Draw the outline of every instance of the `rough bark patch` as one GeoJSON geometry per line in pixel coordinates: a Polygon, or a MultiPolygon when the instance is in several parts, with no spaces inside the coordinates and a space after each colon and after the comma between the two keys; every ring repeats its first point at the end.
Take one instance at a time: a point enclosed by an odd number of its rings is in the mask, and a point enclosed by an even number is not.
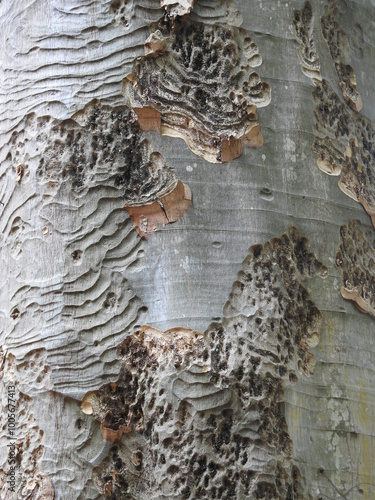
{"type": "Polygon", "coordinates": [[[314,118],[314,136],[313,150],[318,155],[317,164],[320,170],[330,175],[341,176],[338,184],[341,190],[348,196],[361,204],[370,216],[375,228],[375,131],[372,122],[366,117],[358,113],[362,107],[362,101],[357,89],[356,81],[353,67],[349,63],[350,59],[348,39],[345,33],[341,28],[336,18],[337,10],[337,2],[330,1],[326,15],[321,18],[321,28],[323,36],[328,45],[332,59],[345,102],[341,102],[339,97],[332,89],[327,80],[321,79],[318,61],[313,36],[313,14],[311,4],[306,1],[303,11],[294,11],[293,24],[296,38],[300,45],[298,52],[303,72],[312,79],[315,85],[313,97],[315,103],[314,118]]]}
{"type": "Polygon", "coordinates": [[[340,270],[342,281],[340,292],[343,298],[353,301],[361,311],[369,314],[375,318],[375,242],[374,235],[367,231],[362,231],[358,221],[350,221],[348,224],[341,226],[340,231],[341,240],[339,248],[336,255],[336,267],[340,270]]]}
{"type": "Polygon", "coordinates": [[[193,152],[211,162],[220,162],[229,161],[241,155],[242,151],[242,141],[252,147],[261,147],[262,141],[257,120],[256,108],[269,105],[271,92],[269,85],[261,81],[253,69],[261,64],[261,58],[256,45],[244,29],[221,24],[207,25],[185,16],[174,21],[172,25],[164,19],[159,22],[145,44],[145,56],[135,60],[132,73],[124,79],[123,91],[128,105],[137,110],[141,127],[145,130],[155,129],[161,134],[182,138],[193,152]],[[155,109],[154,114],[150,113],[149,108],[155,109]],[[147,108],[142,113],[139,108],[147,108]]]}
{"type": "Polygon", "coordinates": [[[87,394],[82,402],[82,409],[101,422],[104,438],[115,442],[107,458],[95,469],[93,477],[105,498],[172,498],[187,499],[206,498],[303,499],[298,469],[292,465],[292,444],[285,419],[284,398],[285,386],[296,381],[298,371],[308,376],[314,368],[315,359],[309,348],[318,344],[321,315],[301,281],[310,276],[327,276],[327,270],[310,251],[308,241],[293,227],[287,233],[264,244],[251,247],[224,309],[222,323],[212,323],[203,335],[195,331],[178,328],[164,332],[145,326],[127,338],[117,349],[123,365],[117,381],[87,394]]]}
{"type": "Polygon", "coordinates": [[[0,446],[3,453],[0,460],[0,494],[2,499],[17,500],[23,498],[31,498],[37,500],[53,500],[55,495],[53,486],[48,475],[42,472],[41,464],[44,453],[44,431],[38,426],[34,416],[35,410],[35,403],[34,398],[27,395],[26,391],[41,391],[50,386],[49,374],[50,370],[46,363],[46,354],[44,349],[32,351],[24,358],[23,363],[17,364],[15,357],[2,348],[2,359],[0,372],[1,406],[3,410],[0,415],[0,430],[1,428],[0,446]],[[10,426],[9,414],[13,419],[14,425],[10,426]],[[13,476],[10,470],[15,471],[13,476]],[[14,476],[14,488],[12,482],[14,476]]]}
{"type": "Polygon", "coordinates": [[[330,0],[326,13],[321,19],[321,23],[323,36],[328,46],[335,68],[344,99],[355,112],[359,112],[363,106],[361,97],[357,89],[356,79],[353,67],[350,64],[350,49],[346,33],[341,28],[339,23],[335,17],[338,9],[338,4],[337,0],[330,0]]]}
{"type": "Polygon", "coordinates": [[[293,22],[292,24],[296,39],[300,45],[297,52],[299,57],[303,73],[311,79],[319,81],[321,80],[320,67],[320,61],[317,53],[313,36],[314,21],[313,12],[311,4],[307,1],[301,11],[295,11],[293,17],[293,22]]]}

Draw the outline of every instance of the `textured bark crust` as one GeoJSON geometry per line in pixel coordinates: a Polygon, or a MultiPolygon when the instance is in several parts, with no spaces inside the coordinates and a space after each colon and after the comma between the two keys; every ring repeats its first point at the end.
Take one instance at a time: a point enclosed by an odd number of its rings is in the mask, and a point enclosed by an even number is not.
{"type": "MultiPolygon", "coordinates": [[[[24,353],[29,348],[44,346],[52,358],[54,385],[69,394],[84,390],[86,384],[90,385],[98,374],[92,370],[94,364],[100,365],[101,376],[105,377],[106,370],[102,364],[99,340],[104,341],[101,326],[113,324],[107,340],[121,334],[138,317],[139,302],[122,274],[123,270],[132,265],[136,266],[141,254],[139,239],[132,227],[127,212],[123,209],[124,201],[141,215],[150,207],[156,206],[166,217],[162,224],[176,221],[190,206],[191,193],[188,187],[179,182],[160,154],[153,151],[148,141],[142,137],[135,114],[126,106],[113,108],[94,101],[68,120],[60,121],[47,116],[38,118],[29,114],[12,134],[10,142],[0,152],[5,159],[2,164],[9,187],[3,202],[4,208],[3,217],[7,222],[4,234],[4,251],[8,252],[14,267],[9,269],[16,277],[13,283],[14,292],[10,292],[9,316],[4,319],[3,324],[9,347],[18,345],[17,331],[24,331],[24,353]],[[40,327],[36,318],[47,313],[49,300],[53,314],[42,324],[46,331],[55,327],[55,316],[58,310],[64,319],[59,325],[59,338],[50,338],[50,334],[37,332],[40,327]],[[14,214],[8,209],[14,200],[36,212],[34,219],[21,212],[14,214]],[[65,335],[69,340],[70,349],[77,354],[82,364],[79,377],[76,368],[77,360],[63,361],[66,355],[65,335]],[[24,282],[18,280],[18,268],[20,261],[28,270],[24,282]],[[75,304],[75,293],[82,297],[82,303],[75,304]],[[45,257],[34,261],[36,250],[45,257]],[[89,299],[93,287],[97,289],[93,298],[89,299]],[[58,251],[53,259],[51,253],[56,247],[58,251]],[[53,276],[60,271],[62,276],[58,279],[53,276]],[[39,343],[45,334],[45,345],[39,343]]],[[[151,230],[145,223],[142,236],[151,230]]],[[[111,360],[109,355],[107,362],[110,370],[111,360]]]]}
{"type": "Polygon", "coordinates": [[[355,112],[359,112],[363,106],[361,97],[357,89],[356,79],[353,67],[350,64],[350,51],[346,33],[341,29],[340,25],[335,16],[340,5],[340,1],[334,0],[330,0],[326,15],[321,18],[321,23],[323,36],[328,46],[335,68],[344,99],[355,112]]]}
{"type": "Polygon", "coordinates": [[[35,500],[54,500],[54,490],[49,477],[41,469],[41,462],[44,452],[44,431],[38,427],[34,414],[35,410],[35,400],[27,394],[43,391],[51,387],[50,374],[50,369],[46,364],[46,353],[44,349],[30,351],[21,364],[17,365],[15,357],[2,348],[2,358],[0,370],[0,390],[2,407],[9,411],[0,413],[0,427],[1,431],[0,444],[2,455],[0,459],[0,495],[2,499],[15,498],[31,498],[35,500]],[[14,429],[14,439],[6,439],[9,435],[8,420],[8,413],[14,417],[16,425],[11,429],[14,429]],[[9,487],[12,476],[10,472],[11,468],[16,469],[14,489],[9,487]],[[9,393],[15,405],[9,404],[9,393]],[[9,387],[13,388],[10,394],[9,387]]]}
{"type": "MultiPolygon", "coordinates": [[[[139,269],[143,252],[142,243],[123,205],[126,199],[143,201],[156,198],[161,188],[177,181],[158,153],[153,153],[148,142],[141,137],[135,114],[126,107],[108,107],[94,101],[71,119],[62,121],[48,117],[27,116],[13,132],[9,143],[0,150],[3,188],[2,197],[2,263],[7,262],[7,280],[2,292],[1,331],[8,354],[2,363],[1,381],[3,398],[7,397],[7,385],[15,386],[16,441],[17,455],[17,489],[13,498],[51,499],[49,476],[58,492],[64,491],[67,498],[77,498],[84,489],[88,496],[94,488],[87,484],[87,476],[104,447],[95,437],[99,428],[83,418],[77,403],[88,390],[98,388],[117,375],[115,346],[132,326],[144,322],[145,311],[123,274],[139,269]],[[85,472],[76,475],[75,468],[85,472]],[[66,470],[72,471],[72,476],[66,476],[66,470]],[[93,443],[89,451],[85,443],[93,443]]],[[[2,456],[0,466],[2,470],[1,481],[9,474],[6,457],[2,456]]],[[[1,437],[1,449],[6,450],[6,432],[1,437]]]]}
{"type": "Polygon", "coordinates": [[[91,186],[98,184],[98,179],[105,176],[105,185],[121,190],[125,202],[141,204],[150,202],[161,192],[168,190],[175,181],[175,177],[171,169],[167,166],[159,153],[153,152],[148,140],[144,138],[137,124],[136,115],[126,107],[112,108],[93,101],[71,119],[62,121],[55,120],[48,116],[37,118],[33,115],[27,115],[22,128],[18,127],[12,134],[6,159],[7,164],[17,178],[17,182],[26,182],[29,174],[30,162],[36,165],[36,175],[39,182],[50,192],[55,192],[64,182],[69,181],[74,192],[83,196],[91,186]]]}
{"type": "Polygon", "coordinates": [[[82,401],[83,411],[94,416],[101,424],[104,438],[115,443],[106,459],[95,469],[93,478],[106,498],[115,499],[178,498],[182,499],[249,498],[269,500],[304,498],[299,482],[299,470],[292,466],[292,444],[287,427],[284,410],[284,387],[297,380],[297,371],[307,376],[313,372],[315,359],[309,348],[318,344],[321,314],[300,281],[315,274],[326,278],[327,270],[309,250],[308,241],[293,227],[287,233],[264,244],[251,247],[223,313],[223,323],[211,323],[204,335],[191,330],[176,328],[164,333],[146,326],[127,338],[118,349],[123,364],[117,382],[105,385],[98,391],[88,393],[82,401]]]}
{"type": "Polygon", "coordinates": [[[345,160],[344,155],[349,142],[350,137],[354,132],[352,129],[355,122],[346,106],[332,90],[325,79],[313,90],[313,98],[315,103],[314,120],[314,124],[315,136],[313,146],[313,151],[319,155],[317,162],[318,167],[324,172],[330,175],[340,175],[345,160]]]}
{"type": "Polygon", "coordinates": [[[314,41],[312,37],[312,7],[307,1],[303,10],[294,12],[293,24],[297,41],[302,45],[298,51],[303,72],[312,79],[315,85],[313,97],[315,103],[314,120],[314,130],[315,134],[313,149],[318,155],[317,165],[324,172],[330,175],[341,175],[338,185],[345,194],[361,204],[370,216],[375,228],[375,148],[374,144],[375,132],[372,122],[366,117],[358,113],[362,107],[362,101],[356,87],[356,82],[353,68],[349,64],[349,48],[347,38],[335,17],[339,3],[331,0],[327,14],[321,18],[322,33],[328,45],[346,104],[343,103],[324,78],[321,82],[314,73],[305,71],[307,55],[314,60],[318,60],[314,47],[314,41]]]}
{"type": "MultiPolygon", "coordinates": [[[[36,118],[34,114],[26,117],[24,127],[13,132],[11,137],[9,151],[6,157],[6,165],[13,171],[18,183],[27,182],[30,168],[36,168],[36,177],[45,190],[45,196],[54,195],[63,183],[68,183],[77,196],[83,197],[90,188],[100,184],[104,187],[120,190],[126,207],[136,207],[139,213],[145,220],[141,232],[139,221],[134,221],[139,234],[144,237],[159,226],[178,220],[190,207],[191,194],[187,186],[182,190],[177,188],[181,183],[176,180],[174,173],[166,164],[162,156],[153,150],[148,140],[144,138],[138,125],[136,114],[125,106],[112,108],[94,101],[74,115],[72,119],[61,121],[46,117],[36,118]],[[174,208],[167,217],[160,207],[162,198],[167,206],[172,194],[174,208]],[[157,215],[162,212],[162,221],[157,215]],[[147,224],[147,218],[151,218],[151,223],[147,224]],[[153,210],[149,207],[159,207],[153,210]]],[[[128,212],[134,209],[127,208],[128,212]]]]}
{"type": "Polygon", "coordinates": [[[375,132],[372,122],[363,115],[353,113],[341,102],[336,94],[330,90],[327,82],[323,81],[321,85],[317,86],[313,94],[316,105],[314,116],[315,120],[315,130],[317,134],[313,146],[314,151],[319,155],[318,162],[319,168],[330,175],[341,175],[338,185],[345,194],[361,204],[370,216],[375,228],[375,148],[374,144],[375,132]]]}
{"type": "Polygon", "coordinates": [[[313,29],[314,25],[313,20],[313,12],[311,4],[307,1],[301,11],[295,11],[293,17],[293,27],[296,39],[300,45],[298,49],[298,54],[301,64],[303,73],[311,79],[319,81],[321,80],[320,67],[320,61],[317,52],[316,53],[315,41],[313,37],[313,29]]]}
{"type": "Polygon", "coordinates": [[[256,108],[268,105],[270,101],[270,88],[252,69],[261,64],[261,59],[256,45],[243,29],[222,24],[208,25],[186,17],[176,19],[172,26],[166,19],[160,21],[145,44],[145,56],[134,61],[132,73],[124,81],[123,91],[128,105],[137,110],[141,126],[145,130],[155,129],[162,134],[183,138],[193,152],[211,162],[228,162],[242,154],[242,142],[252,147],[261,147],[263,141],[257,121],[256,108]]]}
{"type": "Polygon", "coordinates": [[[340,228],[341,241],[336,256],[336,267],[341,271],[342,283],[340,291],[343,298],[353,301],[361,311],[369,314],[375,318],[375,241],[374,234],[371,234],[367,231],[362,231],[358,221],[352,221],[340,228]]]}

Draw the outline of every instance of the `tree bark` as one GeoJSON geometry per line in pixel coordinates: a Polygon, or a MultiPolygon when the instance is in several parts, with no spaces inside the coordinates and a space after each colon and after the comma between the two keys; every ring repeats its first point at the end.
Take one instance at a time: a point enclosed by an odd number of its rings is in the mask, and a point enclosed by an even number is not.
{"type": "Polygon", "coordinates": [[[373,0],[301,1],[190,0],[181,2],[124,0],[16,0],[0,3],[1,35],[0,156],[1,287],[0,296],[1,373],[0,499],[144,499],[148,498],[371,499],[375,496],[374,378],[375,256],[375,156],[373,127],[375,92],[371,76],[375,70],[373,0]]]}

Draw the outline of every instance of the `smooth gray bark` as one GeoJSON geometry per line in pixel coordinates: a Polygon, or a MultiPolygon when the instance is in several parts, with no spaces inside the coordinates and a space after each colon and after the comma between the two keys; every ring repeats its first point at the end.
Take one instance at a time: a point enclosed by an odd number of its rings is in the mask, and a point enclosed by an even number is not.
{"type": "MultiPolygon", "coordinates": [[[[292,25],[294,11],[303,9],[304,1],[237,1],[237,7],[243,18],[243,25],[258,46],[263,62],[257,72],[272,87],[271,105],[257,111],[265,144],[259,149],[244,148],[242,156],[225,164],[212,164],[197,156],[179,139],[146,133],[154,151],[160,152],[177,177],[191,188],[194,207],[178,221],[141,240],[124,208],[123,192],[110,185],[111,172],[98,170],[84,189],[73,195],[72,184],[52,177],[37,178],[40,148],[63,137],[62,152],[55,153],[52,145],[49,160],[51,166],[69,149],[60,125],[96,98],[108,106],[123,106],[122,81],[132,70],[133,58],[142,55],[150,24],[157,21],[162,13],[156,0],[124,2],[124,11],[111,8],[111,0],[53,0],[48,2],[16,0],[0,4],[1,33],[0,154],[1,289],[0,294],[1,377],[0,498],[52,498],[68,500],[105,498],[92,472],[109,458],[112,444],[103,440],[99,422],[80,409],[84,395],[118,379],[122,366],[117,347],[143,324],[164,331],[178,326],[204,333],[212,321],[223,321],[223,309],[250,246],[281,236],[292,225],[312,244],[310,250],[329,270],[324,282],[317,276],[300,281],[322,314],[319,344],[311,349],[317,360],[312,376],[298,375],[298,381],[285,390],[285,414],[293,450],[293,462],[301,473],[302,499],[372,499],[375,493],[374,319],[340,296],[341,278],[335,259],[340,242],[340,226],[359,219],[373,243],[375,231],[363,207],[338,189],[337,180],[317,168],[317,155],[312,151],[314,119],[313,81],[302,72],[292,25]],[[8,492],[7,386],[16,386],[17,494],[8,492]]],[[[375,89],[372,76],[375,70],[375,6],[371,0],[339,1],[337,18],[349,41],[350,57],[363,103],[362,116],[375,119],[375,89]]],[[[313,13],[312,35],[320,62],[320,72],[344,105],[343,98],[331,54],[321,32],[320,18],[326,13],[327,2],[311,1],[313,13]]],[[[229,2],[197,0],[192,17],[201,22],[240,23],[236,8],[229,2]]],[[[122,442],[129,456],[140,442],[136,435],[125,435],[122,442]]],[[[156,498],[184,498],[167,489],[156,498]]],[[[141,491],[134,498],[149,498],[149,491],[141,491]]]]}

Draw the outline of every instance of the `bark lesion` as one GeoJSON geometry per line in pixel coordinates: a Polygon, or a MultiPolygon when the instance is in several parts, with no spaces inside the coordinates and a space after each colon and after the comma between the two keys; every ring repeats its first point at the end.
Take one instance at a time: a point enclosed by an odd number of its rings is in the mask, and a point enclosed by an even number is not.
{"type": "Polygon", "coordinates": [[[370,314],[375,319],[375,238],[368,231],[362,230],[358,221],[351,221],[340,228],[340,244],[336,256],[336,268],[340,271],[341,277],[341,283],[340,292],[343,298],[353,301],[362,312],[370,314]]]}
{"type": "Polygon", "coordinates": [[[314,90],[313,95],[316,106],[314,113],[315,125],[314,123],[315,135],[313,149],[318,156],[317,164],[320,169],[330,175],[340,176],[338,184],[341,190],[348,196],[361,204],[370,217],[375,228],[375,191],[373,179],[375,178],[375,151],[374,142],[375,132],[373,122],[360,113],[355,114],[344,104],[332,90],[327,81],[323,80],[314,90]]]}
{"type": "Polygon", "coordinates": [[[298,372],[308,377],[314,369],[315,359],[310,349],[318,343],[322,316],[302,282],[308,277],[317,275],[325,279],[328,270],[310,251],[308,240],[300,235],[296,228],[290,228],[285,234],[264,244],[251,247],[223,312],[223,321],[212,323],[203,335],[195,331],[178,328],[164,332],[145,326],[126,338],[117,351],[123,363],[118,380],[86,395],[82,402],[83,411],[90,414],[101,423],[104,438],[114,443],[111,453],[94,471],[93,479],[106,498],[155,498],[161,495],[167,498],[249,498],[270,500],[304,498],[298,469],[292,463],[292,443],[286,423],[284,401],[285,387],[296,382],[298,372]]]}
{"type": "Polygon", "coordinates": [[[260,147],[263,143],[257,118],[256,108],[269,105],[271,92],[269,85],[262,81],[254,69],[262,63],[257,46],[246,31],[235,26],[220,24],[207,24],[194,19],[190,16],[177,16],[173,21],[167,16],[156,23],[150,36],[145,43],[145,56],[134,60],[132,73],[124,79],[123,90],[127,104],[137,111],[141,127],[145,130],[156,130],[163,135],[182,138],[193,152],[211,162],[227,162],[241,155],[244,143],[251,147],[260,147]]]}
{"type": "Polygon", "coordinates": [[[295,11],[293,15],[293,20],[292,25],[296,39],[300,45],[298,49],[298,54],[301,64],[303,73],[314,81],[321,81],[320,64],[320,60],[316,48],[313,30],[314,30],[314,18],[311,4],[308,0],[301,11],[295,11]]]}
{"type": "Polygon", "coordinates": [[[0,462],[0,498],[32,498],[36,500],[52,500],[56,497],[50,476],[43,471],[42,462],[45,451],[44,440],[44,430],[40,428],[35,417],[36,409],[36,394],[42,392],[51,387],[50,374],[50,368],[46,362],[46,354],[45,349],[36,349],[28,353],[21,362],[2,346],[2,352],[3,358],[0,364],[0,391],[2,402],[2,407],[7,410],[0,415],[0,426],[2,433],[0,440],[0,445],[3,452],[0,462]],[[11,474],[12,469],[16,472],[11,474]]]}
{"type": "Polygon", "coordinates": [[[354,70],[350,63],[350,49],[346,33],[341,27],[336,17],[339,4],[338,0],[330,0],[326,14],[321,19],[322,34],[328,46],[339,82],[343,97],[348,104],[355,112],[359,112],[363,106],[361,97],[357,88],[357,84],[354,70]]]}
{"type": "Polygon", "coordinates": [[[337,18],[339,2],[330,0],[326,13],[322,16],[320,26],[322,35],[328,46],[330,54],[338,79],[344,101],[333,91],[329,82],[319,74],[319,79],[314,72],[306,72],[306,68],[309,58],[317,62],[319,61],[313,36],[314,20],[311,4],[307,1],[302,11],[294,11],[293,24],[296,38],[301,46],[298,50],[303,70],[314,82],[313,99],[315,103],[314,118],[314,140],[312,148],[317,155],[317,164],[318,168],[329,175],[340,176],[338,184],[341,190],[348,196],[361,204],[369,215],[375,228],[375,192],[373,179],[375,178],[375,152],[374,143],[375,131],[372,121],[360,113],[362,102],[357,86],[354,70],[350,63],[350,53],[347,35],[341,27],[337,18]]]}
{"type": "Polygon", "coordinates": [[[37,181],[43,186],[46,196],[53,196],[64,186],[72,191],[76,197],[82,198],[90,189],[99,184],[119,191],[123,198],[124,206],[130,215],[140,236],[144,237],[159,227],[178,220],[191,207],[191,194],[189,188],[176,178],[174,171],[166,163],[162,155],[152,149],[150,142],[144,137],[137,121],[137,115],[126,106],[113,107],[94,100],[73,115],[71,119],[60,121],[48,116],[38,118],[34,115],[28,115],[25,119],[24,128],[13,132],[10,142],[11,150],[7,160],[19,183],[29,178],[29,164],[36,174],[37,181]],[[167,216],[162,215],[159,202],[163,199],[170,207],[167,216]],[[142,229],[137,216],[147,221],[142,229]],[[34,143],[32,153],[29,144],[31,139],[34,143]]]}

